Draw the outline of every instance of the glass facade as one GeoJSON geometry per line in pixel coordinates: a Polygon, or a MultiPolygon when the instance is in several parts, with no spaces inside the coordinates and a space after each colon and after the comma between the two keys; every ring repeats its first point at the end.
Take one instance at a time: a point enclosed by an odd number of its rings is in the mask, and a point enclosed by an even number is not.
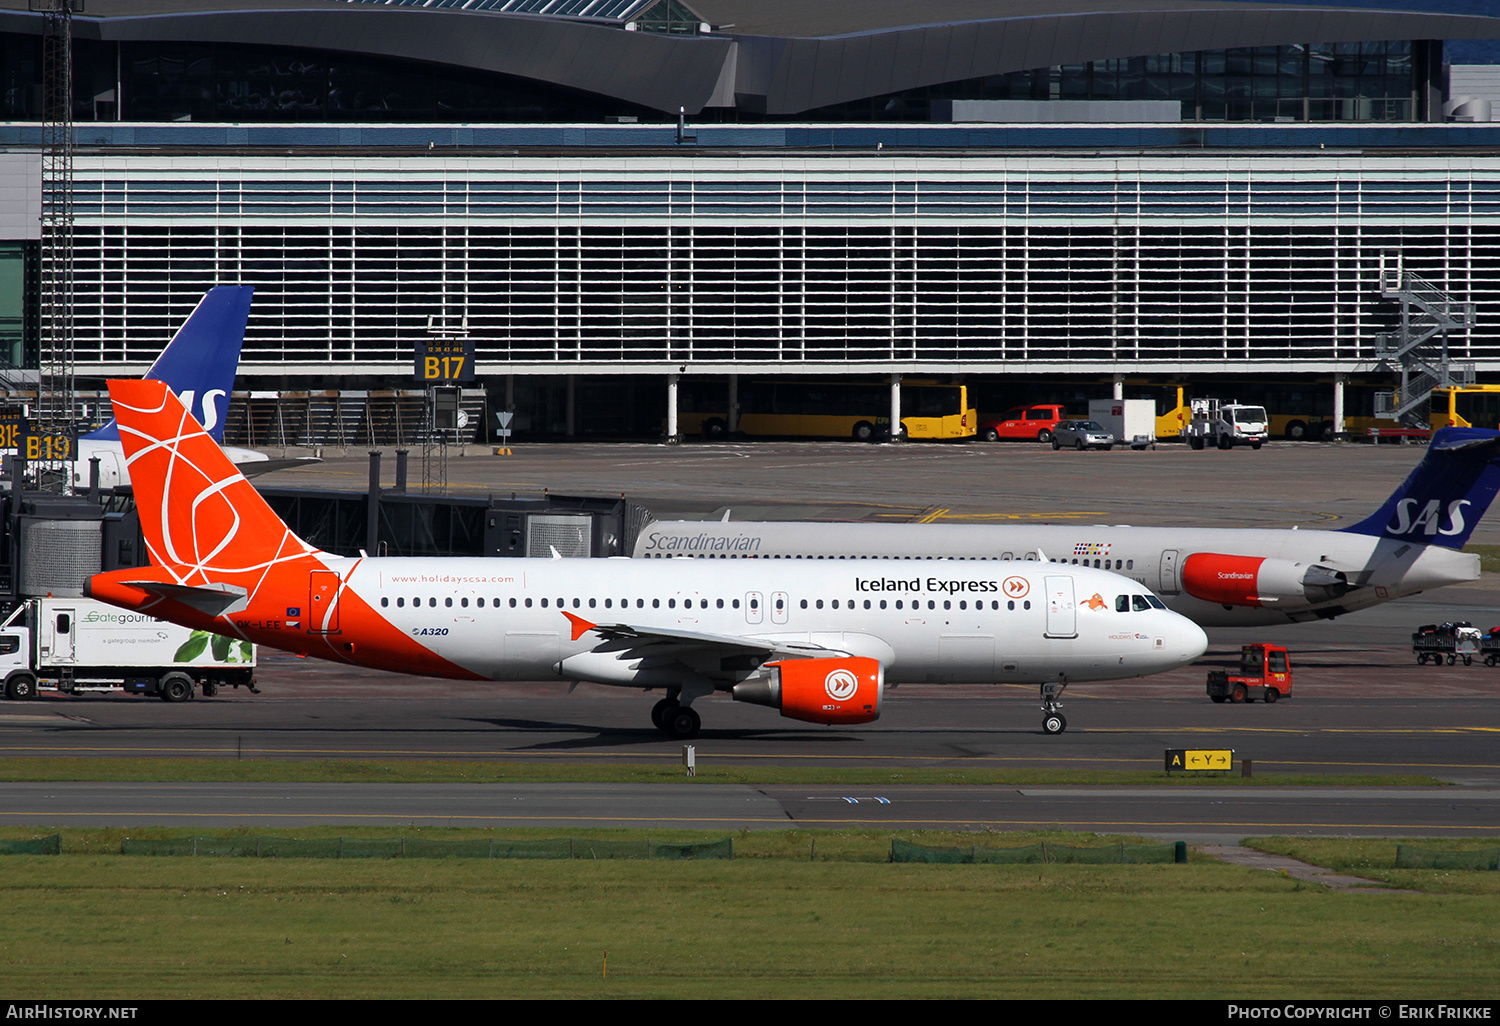
{"type": "MultiPolygon", "coordinates": [[[[126,120],[141,122],[495,122],[530,123],[600,121],[613,117],[668,121],[668,115],[622,101],[505,75],[329,51],[237,45],[166,42],[105,43],[78,38],[74,45],[74,115],[78,122],[126,120]]],[[[36,121],[41,115],[40,41],[38,36],[0,34],[0,119],[36,121]]]]}
{"type": "MultiPolygon", "coordinates": [[[[670,115],[621,101],[505,75],[329,51],[173,42],[104,43],[80,39],[75,42],[75,118],[80,121],[349,122],[578,123],[624,118],[664,122],[670,115]]],[[[930,121],[930,103],[939,100],[1178,100],[1186,121],[1409,121],[1425,116],[1415,103],[1431,60],[1441,61],[1441,48],[1391,42],[1296,45],[1201,51],[1080,63],[949,83],[773,118],[726,108],[706,108],[697,121],[872,122],[930,121]]],[[[40,114],[40,39],[35,36],[3,34],[0,41],[0,116],[7,120],[36,120],[40,114]]],[[[690,13],[668,1],[645,12],[655,32],[697,31],[690,13]]]]}
{"type": "Polygon", "coordinates": [[[933,100],[1180,100],[1186,121],[1411,121],[1417,114],[1413,99],[1424,81],[1410,41],[1246,47],[1085,62],[962,81],[825,108],[808,115],[813,120],[926,120],[933,100]]]}

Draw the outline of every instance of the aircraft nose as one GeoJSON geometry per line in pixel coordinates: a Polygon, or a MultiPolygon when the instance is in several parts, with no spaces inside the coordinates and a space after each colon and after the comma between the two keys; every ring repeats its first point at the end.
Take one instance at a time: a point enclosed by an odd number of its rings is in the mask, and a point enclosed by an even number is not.
{"type": "Polygon", "coordinates": [[[1167,637],[1167,647],[1175,658],[1172,665],[1177,666],[1189,664],[1204,654],[1208,646],[1208,638],[1202,627],[1188,618],[1174,613],[1174,622],[1170,627],[1167,637]]]}

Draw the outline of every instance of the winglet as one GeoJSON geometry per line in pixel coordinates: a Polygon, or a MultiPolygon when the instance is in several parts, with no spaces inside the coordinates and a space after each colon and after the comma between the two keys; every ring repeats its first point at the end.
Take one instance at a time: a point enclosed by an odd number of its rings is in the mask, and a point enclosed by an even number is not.
{"type": "Polygon", "coordinates": [[[572,625],[572,640],[576,641],[584,634],[595,629],[597,625],[568,612],[564,611],[563,615],[569,620],[572,625]]]}

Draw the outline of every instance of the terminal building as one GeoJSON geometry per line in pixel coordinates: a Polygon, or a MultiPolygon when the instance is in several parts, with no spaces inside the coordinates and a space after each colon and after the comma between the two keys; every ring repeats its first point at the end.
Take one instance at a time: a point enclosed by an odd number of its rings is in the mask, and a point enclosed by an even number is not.
{"type": "MultiPolygon", "coordinates": [[[[210,284],[257,286],[240,372],[247,393],[370,394],[413,387],[413,353],[435,339],[467,339],[490,409],[514,409],[518,435],[651,435],[678,426],[678,408],[724,406],[752,381],[871,383],[962,380],[982,416],[1028,400],[1069,403],[1173,387],[1353,416],[1435,366],[1454,380],[1500,380],[1500,128],[1490,121],[1490,74],[1471,68],[1453,92],[1448,49],[1500,37],[1500,19],[1442,12],[1200,0],[394,0],[91,0],[73,19],[75,362],[81,379],[142,372],[210,284]]],[[[18,383],[37,360],[43,19],[20,0],[0,1],[0,349],[18,383]]]]}

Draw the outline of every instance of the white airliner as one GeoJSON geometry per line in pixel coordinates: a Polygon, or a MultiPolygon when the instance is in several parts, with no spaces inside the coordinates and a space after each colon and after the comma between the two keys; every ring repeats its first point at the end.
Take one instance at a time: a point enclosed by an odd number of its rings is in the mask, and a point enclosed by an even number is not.
{"type": "Polygon", "coordinates": [[[1057,525],[964,525],[698,521],[654,522],[640,533],[633,554],[638,557],[911,559],[1038,560],[1113,570],[1158,592],[1170,608],[1205,626],[1252,626],[1330,618],[1429,589],[1478,579],[1479,556],[1460,551],[1500,487],[1500,431],[1446,427],[1436,433],[1421,463],[1377,512],[1359,523],[1340,530],[1308,530],[1057,525]]]}
{"type": "MultiPolygon", "coordinates": [[[[254,290],[254,286],[218,286],[209,290],[144,376],[166,383],[217,442],[221,442],[254,290]]],[[[99,487],[108,488],[131,483],[117,425],[113,419],[97,430],[79,438],[73,470],[73,484],[76,490],[90,485],[93,459],[99,460],[99,487]]],[[[245,474],[253,476],[318,460],[309,457],[273,459],[263,452],[227,446],[224,451],[245,474]]]]}
{"type": "MultiPolygon", "coordinates": [[[[783,716],[818,723],[863,723],[877,718],[885,684],[932,681],[1060,683],[1142,676],[1187,664],[1206,651],[1206,634],[1135,582],[1094,567],[933,561],[874,564],[867,561],[692,563],[626,559],[343,558],[316,550],[291,533],[162,383],[147,380],[110,382],[152,567],[96,574],[87,587],[92,597],[165,619],[305,655],[406,673],[463,679],[581,681],[667,691],[652,713],[657,727],[674,738],[692,737],[701,726],[693,701],[720,690],[741,701],[779,708],[783,716]]],[[[1066,724],[1048,695],[1044,729],[1055,734],[1066,724]]]]}

